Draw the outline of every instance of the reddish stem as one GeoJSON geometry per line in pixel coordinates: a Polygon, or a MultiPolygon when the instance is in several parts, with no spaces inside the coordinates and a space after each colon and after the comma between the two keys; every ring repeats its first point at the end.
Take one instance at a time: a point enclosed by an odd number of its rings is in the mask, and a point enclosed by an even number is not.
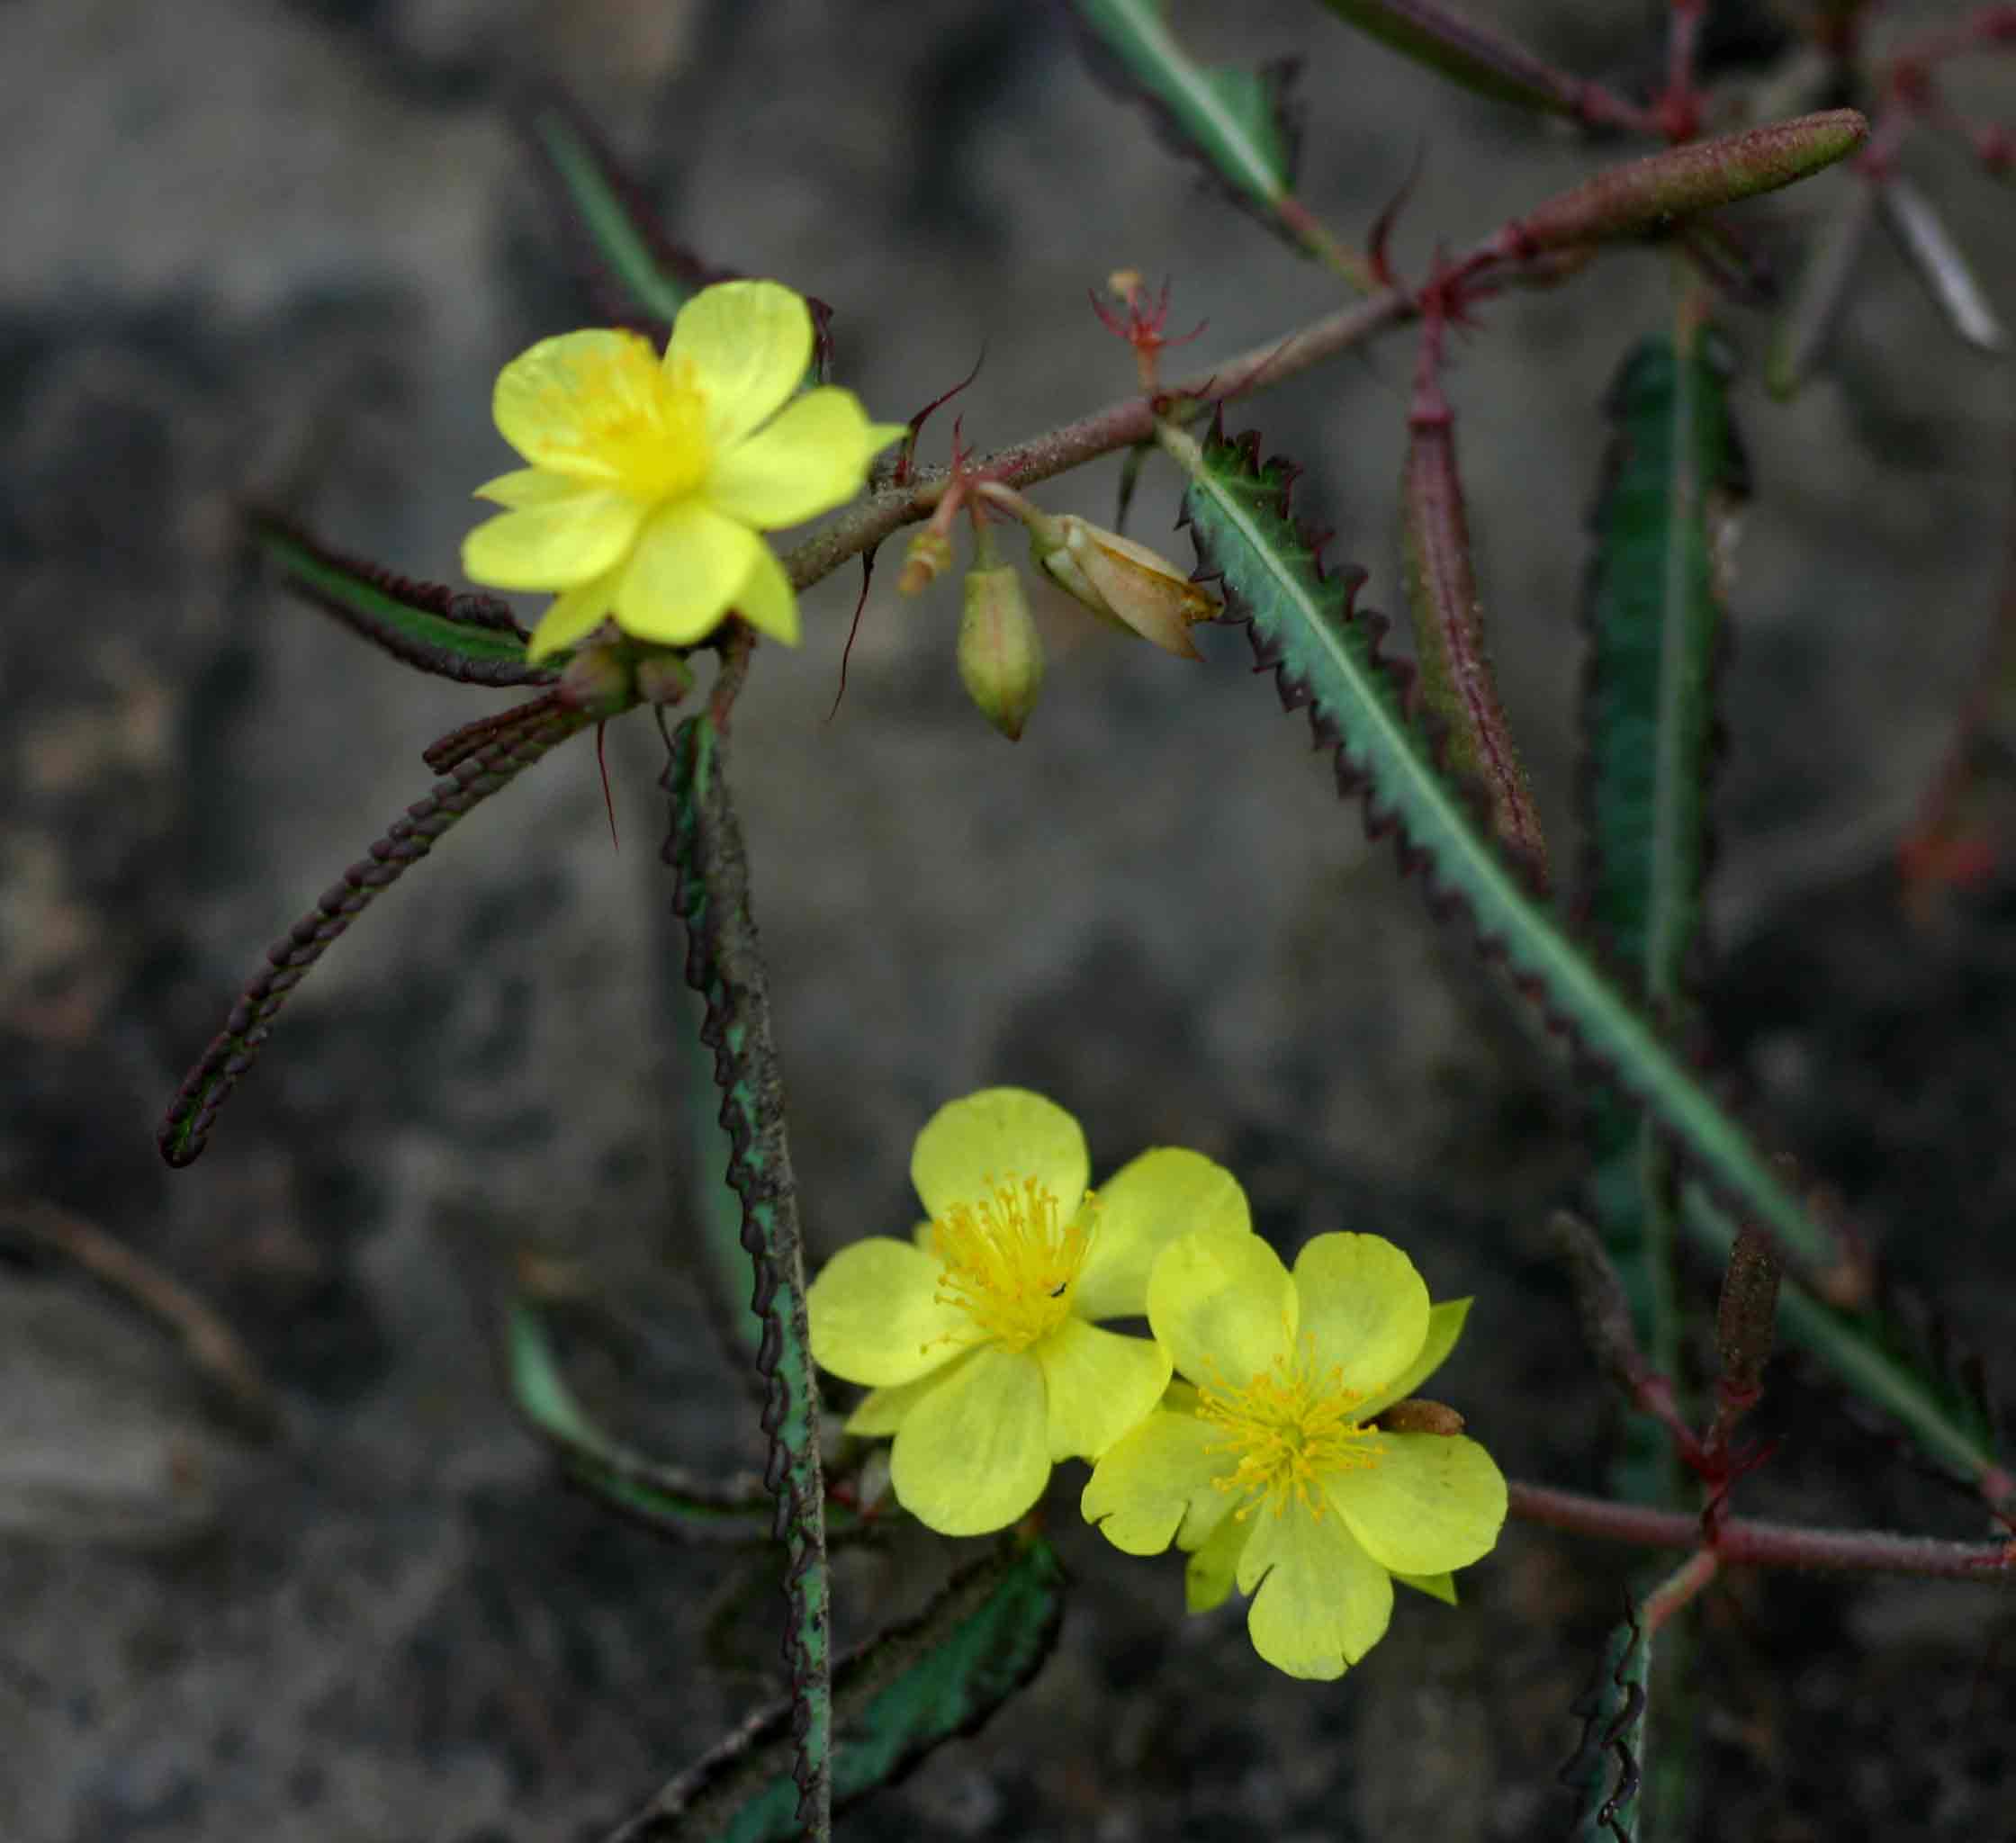
{"type": "Polygon", "coordinates": [[[1723,1564],[1858,1573],[1893,1573],[1948,1579],[2016,1578],[2016,1542],[1973,1544],[1879,1532],[1826,1530],[1740,1519],[1720,1520],[1710,1541],[1705,1540],[1702,1521],[1692,1515],[1628,1504],[1514,1480],[1508,1486],[1510,1516],[1555,1529],[1644,1547],[1696,1551],[1711,1547],[1723,1564]]]}

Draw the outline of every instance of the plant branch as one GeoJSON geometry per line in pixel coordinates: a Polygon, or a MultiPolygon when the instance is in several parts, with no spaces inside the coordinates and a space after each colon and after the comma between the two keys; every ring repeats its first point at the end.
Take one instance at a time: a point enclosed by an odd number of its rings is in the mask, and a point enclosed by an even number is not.
{"type": "MultiPolygon", "coordinates": [[[[2016,1543],[1973,1544],[1879,1532],[1827,1530],[1729,1518],[1717,1523],[1711,1547],[1723,1564],[1858,1573],[1894,1573],[1949,1579],[1994,1578],[2016,1582],[2016,1543]]],[[[1547,1527],[1651,1548],[1700,1550],[1707,1546],[1699,1517],[1512,1480],[1508,1487],[1510,1516],[1547,1527]]]]}
{"type": "MultiPolygon", "coordinates": [[[[1412,291],[1393,287],[1247,351],[1207,372],[1167,387],[1158,399],[1137,394],[1043,434],[997,451],[968,467],[1013,488],[1049,479],[1112,452],[1153,439],[1157,418],[1174,405],[1209,406],[1234,400],[1288,379],[1417,314],[1412,291]]],[[[872,548],[903,526],[925,519],[934,510],[951,480],[950,469],[922,470],[902,487],[886,489],[832,520],[781,560],[794,585],[803,590],[853,556],[872,548]]]]}

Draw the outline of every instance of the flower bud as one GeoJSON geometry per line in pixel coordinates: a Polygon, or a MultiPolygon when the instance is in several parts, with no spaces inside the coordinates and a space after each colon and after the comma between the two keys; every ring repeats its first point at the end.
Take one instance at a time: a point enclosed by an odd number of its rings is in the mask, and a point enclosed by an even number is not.
{"type": "Polygon", "coordinates": [[[1051,579],[1097,616],[1130,631],[1179,657],[1201,659],[1187,635],[1190,625],[1216,616],[1219,606],[1175,567],[1153,551],[1071,514],[1030,521],[1032,554],[1051,579]]]}
{"type": "Polygon", "coordinates": [[[950,538],[934,524],[921,527],[908,541],[904,564],[897,583],[899,593],[908,596],[918,595],[951,564],[953,549],[950,538]]]}
{"type": "Polygon", "coordinates": [[[1012,564],[973,569],[964,579],[964,604],[957,654],[959,675],[972,700],[990,723],[1011,741],[1018,740],[1040,691],[1044,664],[1040,636],[1030,614],[1019,572],[1012,564]]]}

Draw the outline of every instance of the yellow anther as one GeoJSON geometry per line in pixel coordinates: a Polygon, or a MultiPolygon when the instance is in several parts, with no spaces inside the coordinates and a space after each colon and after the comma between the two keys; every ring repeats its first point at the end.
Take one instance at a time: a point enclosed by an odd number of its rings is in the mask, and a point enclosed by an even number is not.
{"type": "Polygon", "coordinates": [[[1054,1194],[1033,1177],[1001,1180],[988,1174],[986,1194],[974,1203],[953,1205],[932,1225],[932,1250],[941,1262],[937,1301],[962,1308],[971,1329],[955,1342],[997,1344],[1010,1351],[1023,1350],[1054,1329],[1070,1311],[1069,1290],[1083,1267],[1095,1229],[1097,1208],[1091,1192],[1066,1219],[1054,1194]]]}
{"type": "Polygon", "coordinates": [[[1340,1366],[1318,1371],[1312,1337],[1305,1337],[1300,1348],[1280,1355],[1240,1388],[1230,1388],[1212,1363],[1210,1380],[1200,1386],[1197,1415],[1223,1432],[1206,1450],[1237,1456],[1235,1470],[1215,1480],[1218,1488],[1246,1497],[1235,1515],[1243,1519],[1264,1502],[1279,1516],[1295,1500],[1319,1520],[1325,1510],[1323,1479],[1335,1473],[1375,1466],[1385,1449],[1374,1432],[1361,1425],[1351,1412],[1364,1397],[1343,1384],[1340,1366]]]}

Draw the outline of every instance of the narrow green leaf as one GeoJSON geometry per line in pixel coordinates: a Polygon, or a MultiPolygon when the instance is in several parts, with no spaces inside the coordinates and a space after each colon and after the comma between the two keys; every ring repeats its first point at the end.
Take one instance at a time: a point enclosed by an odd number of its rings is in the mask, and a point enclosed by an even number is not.
{"type": "Polygon", "coordinates": [[[1376,283],[1364,259],[1341,247],[1293,195],[1299,132],[1287,99],[1296,67],[1291,59],[1256,68],[1200,65],[1176,40],[1166,23],[1166,0],[1072,0],[1089,67],[1117,94],[1146,105],[1164,141],[1196,160],[1234,199],[1302,252],[1325,262],[1362,292],[1371,292],[1376,283]]]}
{"type": "MultiPolygon", "coordinates": [[[[994,1712],[1031,1679],[1054,1647],[1063,1612],[1066,1578],[1053,1550],[1041,1537],[1009,1535],[985,1558],[959,1573],[920,1615],[886,1632],[841,1661],[835,1675],[834,1800],[838,1810],[900,1778],[942,1741],[976,1731],[994,1712]]],[[[792,1705],[781,1702],[763,1712],[686,1772],[607,1839],[607,1843],[782,1843],[798,1835],[796,1785],[790,1776],[792,1705]]]]}
{"type": "Polygon", "coordinates": [[[266,965],[248,982],[222,1029],[185,1077],[157,1135],[158,1148],[170,1166],[186,1166],[202,1153],[220,1106],[256,1060],[288,995],[362,912],[432,848],[465,814],[596,717],[542,697],[486,726],[483,741],[456,751],[453,771],[404,813],[283,938],[267,949],[266,965]]]}
{"type": "MultiPolygon", "coordinates": [[[[716,1480],[643,1455],[610,1438],[586,1418],[565,1381],[544,1321],[536,1308],[519,1299],[507,1308],[502,1333],[506,1370],[514,1402],[531,1427],[546,1442],[571,1480],[626,1513],[667,1533],[690,1540],[759,1544],[770,1541],[776,1506],[760,1478],[716,1480]]],[[[828,1500],[826,1510],[829,1540],[860,1528],[860,1517],[828,1500]]]]}
{"type": "Polygon", "coordinates": [[[786,1546],[788,1620],[784,1649],[792,1678],[797,1823],[805,1835],[824,1840],[831,1832],[833,1739],[829,1574],[825,1551],[818,1393],[807,1333],[804,1258],[779,1074],[770,1032],[765,970],[750,908],[746,857],[724,771],[724,743],[710,717],[698,715],[680,724],[662,784],[671,797],[671,825],[663,855],[676,875],[675,908],[688,930],[687,981],[706,1002],[703,1038],[715,1052],[715,1078],[723,1096],[720,1119],[732,1142],[727,1177],[742,1201],[742,1243],[755,1263],[753,1308],[763,1323],[757,1365],[769,1385],[762,1423],[772,1442],[767,1478],[776,1497],[778,1533],[786,1546]]]}
{"type": "Polygon", "coordinates": [[[1284,112],[1281,70],[1256,71],[1234,67],[1207,67],[1198,63],[1174,40],[1166,20],[1166,0],[1074,0],[1075,11],[1087,31],[1123,73],[1130,90],[1153,106],[1179,145],[1203,159],[1220,180],[1247,201],[1271,209],[1292,189],[1296,135],[1284,112]]]}
{"type": "Polygon", "coordinates": [[[1203,448],[1183,431],[1165,423],[1159,439],[1192,476],[1184,508],[1203,571],[1221,580],[1230,610],[1247,623],[1258,661],[1275,669],[1285,706],[1308,705],[1316,735],[1334,749],[1341,791],[1364,786],[1374,826],[1396,830],[1404,863],[1424,862],[1435,898],[1467,906],[1485,944],[1591,1061],[1656,1117],[1692,1165],[1811,1268],[1826,1272],[1842,1260],[1834,1238],[1659,1031],[1562,930],[1479,823],[1466,793],[1442,773],[1376,648],[1382,624],[1351,608],[1356,580],[1323,574],[1312,545],[1290,518],[1286,497],[1296,470],[1279,458],[1261,463],[1256,436],[1228,442],[1215,427],[1203,448]]]}
{"type": "MultiPolygon", "coordinates": [[[[1747,491],[1747,471],[1728,407],[1726,377],[1704,328],[1691,321],[1685,352],[1669,338],[1644,342],[1626,358],[1608,396],[1611,438],[1592,526],[1594,546],[1583,598],[1589,644],[1583,696],[1585,860],[1581,902],[1588,926],[1610,952],[1613,966],[1660,1018],[1678,1021],[1687,993],[1687,969],[1699,934],[1709,847],[1708,805],[1716,741],[1712,681],[1724,613],[1724,581],[1735,505],[1747,491]]],[[[1679,1334],[1673,1272],[1677,1194],[1672,1156],[1654,1128],[1622,1098],[1606,1094],[1591,1110],[1591,1209],[1630,1302],[1634,1333],[1654,1370],[1678,1378],[1679,1334]]],[[[1631,1423],[1618,1488],[1636,1501],[1671,1501],[1680,1481],[1666,1432],[1642,1417],[1631,1423]]]]}
{"type": "MultiPolygon", "coordinates": [[[[739,271],[709,264],[666,235],[634,183],[626,175],[581,112],[565,98],[554,93],[534,106],[528,121],[529,136],[586,258],[588,289],[598,312],[610,323],[641,325],[662,346],[680,310],[693,294],[714,283],[740,278],[739,271]]],[[[809,293],[805,297],[813,319],[815,348],[805,381],[806,389],[825,382],[832,360],[831,308],[809,293]]]]}
{"type": "Polygon", "coordinates": [[[562,97],[549,96],[534,106],[529,121],[531,135],[579,228],[592,264],[601,305],[611,319],[626,318],[624,309],[668,328],[684,302],[703,287],[733,273],[709,266],[670,241],[580,112],[562,97]]]}
{"type": "Polygon", "coordinates": [[[1493,30],[1486,28],[1438,0],[1323,0],[1329,9],[1366,34],[1475,93],[1500,102],[1578,119],[1584,112],[1584,84],[1493,30]]]}
{"type": "Polygon", "coordinates": [[[254,513],[249,521],[251,540],[258,553],[279,570],[285,586],[404,662],[431,673],[469,683],[496,687],[544,685],[558,680],[558,670],[526,661],[525,634],[504,603],[491,597],[457,593],[442,585],[416,582],[327,550],[298,528],[273,514],[254,513]]]}
{"type": "Polygon", "coordinates": [[[688,1236],[710,1317],[725,1351],[760,1392],[764,1387],[757,1368],[763,1323],[751,1305],[757,1269],[743,1242],[742,1201],[724,1174],[732,1159],[733,1143],[718,1119],[714,1056],[692,1020],[681,1020],[678,1060],[680,1122],[690,1178],[679,1216],[688,1236]]]}
{"type": "Polygon", "coordinates": [[[1639,1837],[1638,1803],[1642,1782],[1645,1728],[1652,1646],[1634,1610],[1627,1609],[1625,1619],[1606,1635],[1593,1681],[1571,1706],[1586,1723],[1580,1746],[1559,1776],[1574,1796],[1575,1808],[1567,1837],[1570,1843],[1634,1843],[1639,1837]]]}

